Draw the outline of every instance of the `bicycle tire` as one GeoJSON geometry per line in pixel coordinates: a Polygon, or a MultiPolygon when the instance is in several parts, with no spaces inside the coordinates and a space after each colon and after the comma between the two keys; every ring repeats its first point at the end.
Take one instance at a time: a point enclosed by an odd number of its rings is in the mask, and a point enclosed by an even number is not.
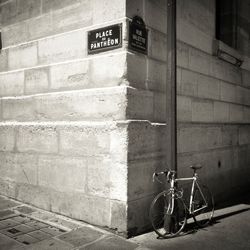
{"type": "Polygon", "coordinates": [[[194,191],[193,202],[192,206],[193,206],[194,211],[193,216],[194,216],[194,220],[199,227],[204,227],[211,223],[214,213],[214,201],[213,196],[211,192],[207,186],[202,184],[198,183],[198,186],[197,185],[194,191]],[[196,213],[195,210],[199,210],[196,213]],[[205,207],[202,209],[203,205],[205,207]],[[200,191],[199,188],[197,187],[200,187],[200,191]]]}
{"type": "Polygon", "coordinates": [[[182,199],[180,198],[174,198],[175,203],[173,207],[178,209],[178,213],[174,208],[173,213],[169,212],[171,206],[170,202],[172,201],[171,197],[171,193],[167,191],[163,191],[157,195],[151,203],[149,215],[150,219],[153,229],[160,237],[165,238],[171,238],[179,235],[185,226],[187,220],[186,215],[186,208],[182,199]]]}

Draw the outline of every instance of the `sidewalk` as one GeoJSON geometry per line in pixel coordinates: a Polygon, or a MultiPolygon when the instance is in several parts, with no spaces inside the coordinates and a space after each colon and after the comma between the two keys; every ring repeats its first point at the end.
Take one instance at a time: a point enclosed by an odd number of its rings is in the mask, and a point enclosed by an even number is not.
{"type": "Polygon", "coordinates": [[[226,207],[215,212],[215,222],[210,226],[204,229],[200,229],[184,236],[165,240],[157,239],[155,232],[149,233],[126,240],[114,234],[78,221],[72,220],[62,216],[47,212],[12,200],[0,195],[0,250],[86,250],[146,250],[153,249],[157,250],[166,249],[173,250],[177,249],[216,250],[233,250],[250,249],[250,197],[244,197],[235,205],[226,207]]]}

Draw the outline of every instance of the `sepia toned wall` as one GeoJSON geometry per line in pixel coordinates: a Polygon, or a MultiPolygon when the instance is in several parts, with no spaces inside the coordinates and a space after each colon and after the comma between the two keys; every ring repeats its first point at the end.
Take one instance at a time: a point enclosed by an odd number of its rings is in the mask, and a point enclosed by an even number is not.
{"type": "Polygon", "coordinates": [[[126,119],[131,113],[127,106],[129,95],[126,77],[127,53],[124,42],[122,48],[104,53],[88,56],[87,51],[87,31],[122,22],[124,34],[126,30],[125,1],[121,0],[115,2],[99,0],[66,1],[50,0],[9,0],[0,2],[1,27],[3,47],[0,56],[0,102],[1,106],[0,139],[0,193],[38,207],[101,226],[105,226],[126,232],[127,168],[127,126],[126,119]]]}
{"type": "Polygon", "coordinates": [[[250,169],[250,143],[249,139],[250,127],[250,63],[250,35],[249,31],[250,11],[250,1],[239,1],[238,26],[238,50],[227,48],[229,53],[243,60],[242,66],[238,67],[220,59],[215,54],[214,46],[215,32],[215,1],[182,1],[178,2],[177,21],[177,29],[179,44],[177,64],[178,64],[177,78],[178,82],[178,118],[179,122],[178,133],[179,169],[183,175],[187,175],[191,171],[184,167],[193,162],[199,162],[205,165],[201,174],[209,184],[215,196],[216,202],[221,202],[236,195],[238,191],[246,189],[249,185],[248,177],[250,169]]]}
{"type": "MultiPolygon", "coordinates": [[[[164,187],[152,182],[152,175],[155,169],[165,168],[166,142],[165,110],[167,13],[166,1],[140,0],[70,0],[1,0],[0,5],[1,28],[3,48],[0,53],[0,193],[36,206],[93,224],[113,229],[127,236],[136,235],[150,229],[148,214],[149,207],[154,195],[164,187]],[[123,42],[121,48],[92,55],[87,54],[87,31],[97,29],[122,22],[123,42]],[[128,49],[128,22],[136,15],[142,16],[148,30],[148,54],[146,55],[128,49]]],[[[249,34],[246,30],[250,12],[242,11],[242,23],[240,27],[239,48],[235,53],[243,58],[243,63],[240,68],[214,57],[215,21],[215,1],[197,0],[188,1],[177,0],[177,58],[178,172],[179,176],[189,176],[193,172],[187,167],[192,163],[201,163],[205,165],[200,174],[208,183],[215,195],[216,201],[221,201],[249,185],[248,177],[250,170],[250,52],[249,34]]],[[[241,8],[245,10],[249,4],[241,8]]]]}

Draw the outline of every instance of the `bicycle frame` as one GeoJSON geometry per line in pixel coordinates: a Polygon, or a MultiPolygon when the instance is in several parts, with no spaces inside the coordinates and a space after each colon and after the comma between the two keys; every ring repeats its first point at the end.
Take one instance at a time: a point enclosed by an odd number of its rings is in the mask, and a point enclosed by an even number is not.
{"type": "Polygon", "coordinates": [[[198,175],[196,173],[193,177],[185,178],[172,178],[170,182],[170,191],[172,194],[171,199],[172,197],[171,206],[171,212],[173,212],[174,206],[175,186],[174,188],[176,182],[181,181],[191,181],[192,179],[192,184],[191,191],[190,195],[189,206],[187,207],[189,214],[193,214],[207,207],[207,202],[197,180],[198,179],[198,175]],[[205,203],[205,205],[197,209],[193,209],[195,208],[191,205],[193,204],[194,192],[195,185],[196,185],[205,203]]]}

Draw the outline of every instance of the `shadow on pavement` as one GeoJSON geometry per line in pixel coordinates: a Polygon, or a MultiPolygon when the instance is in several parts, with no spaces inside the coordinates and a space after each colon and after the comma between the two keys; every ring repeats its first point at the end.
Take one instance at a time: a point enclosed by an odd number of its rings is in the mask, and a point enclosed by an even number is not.
{"type": "MultiPolygon", "coordinates": [[[[195,222],[187,223],[183,231],[178,235],[173,238],[176,238],[188,235],[189,234],[194,234],[198,232],[199,230],[203,230],[207,228],[216,224],[221,223],[221,219],[222,220],[229,217],[245,212],[250,210],[250,208],[245,208],[236,211],[228,212],[225,213],[220,215],[214,216],[210,224],[205,227],[202,227],[202,228],[198,226],[197,225],[195,222]]],[[[159,237],[156,238],[160,240],[165,240],[165,238],[159,237]]]]}

